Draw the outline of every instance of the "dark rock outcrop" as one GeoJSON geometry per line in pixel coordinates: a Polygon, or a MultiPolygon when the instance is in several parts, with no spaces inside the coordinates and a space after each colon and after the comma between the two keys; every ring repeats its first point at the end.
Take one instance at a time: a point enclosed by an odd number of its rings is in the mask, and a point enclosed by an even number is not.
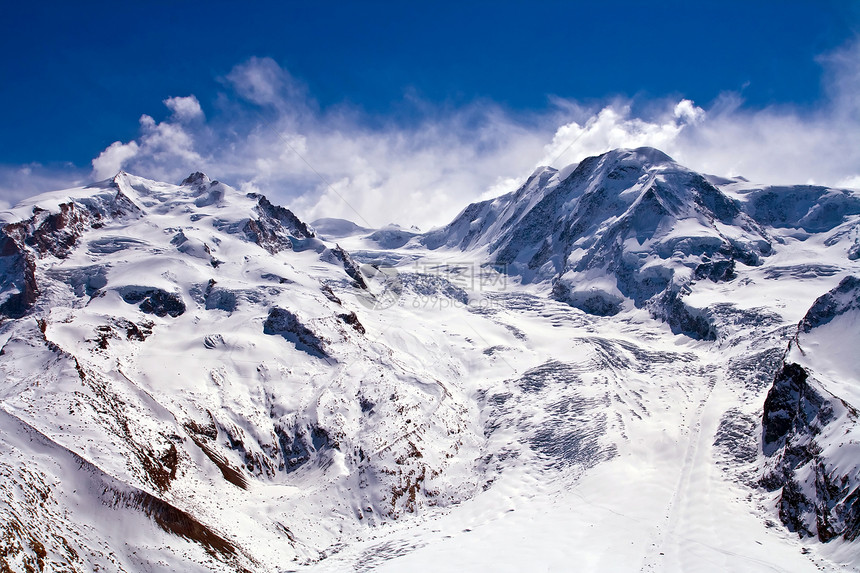
{"type": "Polygon", "coordinates": [[[61,204],[59,213],[49,213],[35,206],[33,216],[26,220],[5,225],[0,232],[0,293],[6,294],[6,298],[0,305],[0,313],[9,318],[18,318],[24,316],[36,302],[39,292],[35,274],[36,259],[51,256],[66,258],[87,226],[98,219],[91,216],[71,202],[61,204]]]}
{"type": "Polygon", "coordinates": [[[284,428],[276,424],[274,432],[278,440],[283,461],[282,469],[288,473],[295,471],[303,466],[319,454],[338,447],[337,443],[333,440],[325,429],[317,426],[284,428]]]}
{"type": "Polygon", "coordinates": [[[275,307],[270,310],[264,325],[264,334],[279,335],[296,345],[296,348],[318,357],[324,357],[328,356],[325,346],[325,341],[318,336],[301,322],[297,315],[288,310],[275,307]]]}
{"type": "Polygon", "coordinates": [[[103,227],[106,221],[122,217],[139,215],[142,211],[120,190],[115,178],[103,184],[111,192],[60,204],[57,212],[52,213],[38,207],[33,207],[33,214],[30,218],[3,226],[0,230],[0,301],[0,315],[9,318],[20,318],[29,312],[38,298],[39,290],[35,274],[36,260],[47,257],[66,258],[76,246],[80,238],[88,229],[103,227]]]}
{"type": "Polygon", "coordinates": [[[126,287],[121,290],[120,295],[126,303],[133,304],[138,304],[141,311],[148,314],[154,314],[159,317],[170,316],[175,318],[185,313],[186,307],[182,299],[179,295],[173,293],[169,293],[161,289],[149,287],[126,287]]]}
{"type": "Polygon", "coordinates": [[[813,329],[828,323],[837,316],[852,310],[860,309],[860,278],[853,276],[846,276],[837,287],[817,299],[799,324],[799,332],[808,333],[813,329]]]}
{"type": "Polygon", "coordinates": [[[764,404],[762,423],[762,442],[765,455],[770,456],[780,449],[788,447],[782,456],[795,468],[811,459],[811,454],[805,448],[793,449],[789,439],[791,435],[805,433],[811,435],[817,434],[821,427],[831,420],[832,409],[824,407],[825,399],[807,383],[808,374],[805,369],[795,363],[787,363],[777,372],[764,404]]]}
{"type": "Polygon", "coordinates": [[[198,171],[191,174],[185,179],[181,183],[182,186],[198,186],[207,185],[210,181],[209,177],[203,173],[198,171]]]}
{"type": "Polygon", "coordinates": [[[321,258],[330,262],[334,263],[335,261],[340,263],[350,278],[352,278],[356,287],[364,289],[368,288],[367,284],[358,264],[352,258],[349,254],[338,245],[333,249],[327,250],[321,258]]]}
{"type": "MultiPolygon", "coordinates": [[[[769,490],[780,490],[779,516],[788,529],[802,536],[817,536],[822,543],[840,537],[851,542],[860,536],[860,489],[854,465],[841,463],[840,457],[850,456],[850,450],[834,453],[844,447],[853,448],[853,441],[844,437],[856,430],[860,416],[855,408],[826,389],[809,369],[786,358],[776,375],[766,398],[762,420],[762,449],[766,459],[766,469],[759,483],[769,490]]],[[[798,326],[797,334],[788,347],[801,355],[806,336],[842,315],[860,310],[860,279],[848,276],[838,286],[817,299],[798,326]]]]}
{"type": "Polygon", "coordinates": [[[249,239],[273,254],[285,250],[293,249],[293,239],[307,239],[315,237],[314,231],[287,209],[273,204],[264,196],[251,193],[247,196],[258,201],[256,209],[259,215],[258,219],[249,219],[245,224],[242,230],[249,239]]]}
{"type": "Polygon", "coordinates": [[[366,330],[359,320],[355,312],[353,312],[338,314],[338,318],[348,325],[361,334],[365,334],[366,330]]]}
{"type": "Polygon", "coordinates": [[[822,453],[819,437],[829,425],[847,417],[849,424],[857,424],[857,413],[847,405],[810,384],[808,371],[796,364],[790,363],[785,365],[777,374],[765,404],[762,426],[763,451],[768,458],[768,469],[760,480],[761,485],[770,490],[781,490],[779,501],[779,517],[788,529],[804,537],[817,536],[820,541],[826,542],[838,537],[851,541],[860,536],[860,489],[822,453]]]}
{"type": "Polygon", "coordinates": [[[0,294],[5,295],[5,299],[0,305],[0,316],[11,318],[19,318],[25,315],[36,301],[39,293],[35,275],[36,266],[33,254],[23,247],[10,236],[3,233],[0,237],[0,294]]]}
{"type": "Polygon", "coordinates": [[[669,287],[661,295],[649,302],[649,308],[653,317],[660,319],[668,324],[673,333],[682,334],[698,340],[716,340],[718,334],[713,321],[707,311],[694,308],[685,303],[683,299],[684,294],[681,289],[669,287]]]}
{"type": "Polygon", "coordinates": [[[734,259],[725,259],[716,261],[707,261],[700,264],[696,267],[693,275],[696,280],[702,280],[707,279],[713,282],[723,282],[732,280],[736,277],[735,268],[735,263],[734,259]]]}

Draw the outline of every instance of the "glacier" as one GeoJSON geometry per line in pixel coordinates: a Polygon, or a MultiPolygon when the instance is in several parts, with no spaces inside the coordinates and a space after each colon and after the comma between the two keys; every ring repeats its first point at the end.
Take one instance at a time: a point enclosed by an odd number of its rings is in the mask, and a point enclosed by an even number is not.
{"type": "Polygon", "coordinates": [[[306,224],[293,211],[195,172],[177,186],[124,173],[89,186],[35,196],[0,214],[0,565],[11,571],[409,571],[636,570],[840,571],[860,569],[860,456],[857,424],[860,327],[860,191],[803,185],[777,187],[695,173],[654,148],[614,150],[565,169],[539,168],[517,191],[466,207],[450,224],[424,233],[392,226],[375,230],[332,218],[306,224]]]}

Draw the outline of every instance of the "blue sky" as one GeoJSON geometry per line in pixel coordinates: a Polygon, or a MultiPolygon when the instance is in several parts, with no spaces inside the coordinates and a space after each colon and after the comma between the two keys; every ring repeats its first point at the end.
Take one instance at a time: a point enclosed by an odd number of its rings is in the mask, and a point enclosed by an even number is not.
{"type": "Polygon", "coordinates": [[[136,3],[44,2],[6,4],[0,23],[0,109],[4,110],[0,144],[0,201],[11,202],[32,193],[101,176],[119,167],[150,177],[171,178],[198,168],[237,186],[258,189],[299,206],[310,217],[324,213],[349,216],[328,189],[331,184],[361,207],[374,225],[391,219],[425,225],[445,222],[418,211],[432,199],[436,218],[454,215],[464,201],[504,191],[542,161],[568,163],[617,144],[656,144],[695,168],[766,178],[792,176],[794,182],[851,183],[860,175],[860,157],[852,151],[837,164],[833,151],[856,143],[860,119],[850,91],[858,86],[860,3],[852,0],[710,2],[517,2],[351,3],[263,2],[259,3],[157,1],[136,3]],[[807,167],[788,157],[788,173],[778,157],[829,154],[827,162],[810,156],[807,167]]]}

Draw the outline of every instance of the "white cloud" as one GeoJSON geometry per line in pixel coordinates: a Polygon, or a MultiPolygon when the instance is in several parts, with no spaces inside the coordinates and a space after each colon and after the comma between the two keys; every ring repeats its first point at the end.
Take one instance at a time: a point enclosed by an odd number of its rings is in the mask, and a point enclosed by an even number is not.
{"type": "Polygon", "coordinates": [[[837,184],[838,187],[860,189],[860,174],[854,175],[841,180],[837,184]]]}
{"type": "Polygon", "coordinates": [[[122,169],[124,164],[129,160],[137,155],[140,149],[139,145],[134,141],[125,144],[119,141],[115,141],[103,151],[92,161],[93,169],[93,175],[96,180],[101,180],[112,176],[122,169]]]}
{"type": "Polygon", "coordinates": [[[655,101],[615,100],[593,109],[557,97],[544,112],[518,116],[491,102],[479,101],[457,108],[428,104],[410,94],[402,105],[412,106],[413,121],[406,125],[369,116],[345,104],[321,110],[302,84],[269,58],[253,58],[237,66],[221,80],[226,90],[217,98],[216,115],[205,119],[196,97],[168,98],[164,103],[174,114],[160,124],[146,114],[140,120],[140,134],[134,141],[113,143],[93,161],[93,178],[106,178],[121,168],[150,178],[177,181],[196,169],[244,189],[261,191],[309,220],[324,216],[344,217],[376,227],[390,222],[427,227],[447,222],[470,202],[512,190],[539,164],[549,164],[559,168],[616,147],[656,146],[692,169],[719,175],[740,175],[764,183],[798,183],[810,181],[831,185],[856,185],[860,178],[860,105],[855,95],[860,89],[860,44],[859,40],[821,59],[827,96],[813,112],[786,107],[748,109],[739,95],[727,91],[705,109],[687,99],[655,101]]]}
{"type": "Polygon", "coordinates": [[[243,99],[260,106],[272,106],[279,108],[290,102],[304,105],[308,103],[306,87],[292,76],[288,71],[282,68],[272,59],[267,57],[263,58],[253,57],[246,62],[235,66],[223,80],[243,99]]]}
{"type": "Polygon", "coordinates": [[[306,94],[303,86],[269,59],[254,58],[234,68],[224,82],[231,89],[220,98],[221,115],[207,121],[189,122],[177,112],[176,97],[164,101],[174,114],[160,124],[147,114],[140,118],[140,134],[133,142],[113,144],[93,161],[94,176],[108,177],[120,169],[155,179],[178,181],[196,169],[243,189],[260,191],[289,206],[309,221],[322,216],[345,217],[366,225],[380,226],[390,222],[427,227],[445,222],[502,177],[512,179],[529,170],[544,142],[551,136],[553,120],[549,115],[531,118],[530,123],[515,119],[490,102],[480,102],[453,110],[439,110],[417,100],[413,101],[420,118],[413,126],[369,127],[366,115],[346,106],[322,112],[306,94]],[[246,103],[266,108],[257,111],[246,103]]]}
{"type": "Polygon", "coordinates": [[[199,102],[195,96],[191,95],[186,97],[169,97],[162,102],[173,112],[175,120],[182,122],[191,121],[204,118],[204,114],[199,102]]]}
{"type": "Polygon", "coordinates": [[[0,209],[7,208],[26,198],[45,191],[69,188],[86,184],[91,181],[91,173],[67,163],[52,165],[44,165],[37,163],[15,166],[5,165],[0,165],[0,209]]]}
{"type": "Polygon", "coordinates": [[[174,180],[202,165],[212,164],[203,158],[195,149],[196,144],[195,133],[186,129],[184,122],[175,117],[173,121],[156,122],[151,116],[144,114],[139,118],[140,132],[138,139],[127,143],[114,142],[92,161],[94,179],[98,180],[113,176],[121,169],[156,179],[169,181],[174,180]]]}
{"type": "Polygon", "coordinates": [[[633,115],[631,103],[615,102],[581,120],[568,123],[559,128],[538,162],[560,166],[617,147],[653,146],[661,149],[686,166],[702,172],[728,176],[742,175],[753,181],[770,184],[795,184],[812,182],[825,185],[850,186],[860,180],[860,100],[855,95],[860,92],[860,39],[819,59],[824,67],[823,81],[827,97],[812,111],[783,106],[760,109],[747,109],[738,93],[723,93],[706,111],[687,99],[665,102],[665,110],[647,117],[633,115]]]}
{"type": "Polygon", "coordinates": [[[553,139],[545,148],[545,152],[538,164],[560,168],[573,162],[577,162],[588,156],[596,155],[620,147],[631,148],[649,146],[667,150],[679,136],[690,117],[700,117],[705,113],[687,100],[683,100],[666,113],[664,117],[650,121],[631,116],[631,106],[614,104],[606,107],[590,117],[581,125],[575,121],[562,126],[557,130],[553,139]]]}
{"type": "Polygon", "coordinates": [[[675,105],[673,114],[675,118],[686,123],[695,124],[701,123],[704,119],[706,114],[705,114],[704,110],[698,107],[690,100],[683,99],[675,105]]]}

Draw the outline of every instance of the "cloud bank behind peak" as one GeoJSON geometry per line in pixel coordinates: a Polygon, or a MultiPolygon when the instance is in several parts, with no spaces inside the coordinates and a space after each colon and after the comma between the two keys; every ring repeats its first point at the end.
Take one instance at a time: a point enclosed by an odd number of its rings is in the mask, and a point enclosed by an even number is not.
{"type": "Polygon", "coordinates": [[[725,176],[741,176],[764,183],[815,183],[836,186],[860,186],[860,76],[860,40],[856,39],[834,52],[819,57],[826,96],[813,110],[786,106],[751,109],[745,106],[742,93],[726,92],[705,107],[681,97],[645,101],[641,98],[619,98],[589,104],[551,96],[544,111],[515,113],[492,101],[475,101],[465,104],[429,103],[407,91],[401,108],[388,117],[373,116],[348,103],[322,109],[302,82],[270,58],[252,58],[239,64],[219,80],[223,90],[207,99],[203,93],[169,97],[163,102],[169,112],[161,122],[146,113],[140,117],[138,135],[133,140],[113,142],[93,159],[91,174],[65,166],[56,169],[39,166],[0,167],[0,191],[8,202],[41,189],[27,189],[28,177],[42,186],[55,180],[106,179],[121,169],[154,179],[178,181],[198,169],[246,191],[263,192],[277,202],[290,206],[307,221],[320,217],[343,217],[371,227],[393,222],[425,228],[446,223],[469,202],[511,191],[540,164],[559,168],[613,148],[648,146],[660,148],[681,163],[702,172],[725,176]]]}

